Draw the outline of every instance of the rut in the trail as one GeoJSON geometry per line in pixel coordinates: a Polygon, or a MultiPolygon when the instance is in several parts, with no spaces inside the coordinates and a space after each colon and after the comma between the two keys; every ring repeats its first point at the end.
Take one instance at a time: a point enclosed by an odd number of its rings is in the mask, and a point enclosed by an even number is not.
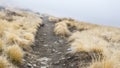
{"type": "Polygon", "coordinates": [[[41,62],[37,62],[38,65],[41,65],[41,67],[43,66],[47,66],[49,68],[64,68],[64,63],[61,63],[60,61],[62,58],[63,60],[65,55],[67,51],[67,48],[69,47],[66,46],[67,44],[66,40],[61,38],[57,36],[56,37],[53,31],[54,27],[54,23],[53,22],[49,22],[48,19],[48,17],[44,17],[43,20],[44,26],[39,28],[37,34],[36,33],[35,43],[35,47],[33,47],[33,51],[35,52],[35,56],[36,55],[40,58],[48,58],[47,62],[45,63],[47,64],[41,64],[41,62]]]}
{"type": "Polygon", "coordinates": [[[25,56],[25,60],[23,66],[22,64],[22,68],[79,68],[78,64],[79,65],[81,66],[79,67],[83,67],[83,68],[88,65],[89,62],[91,62],[91,58],[89,54],[84,52],[82,52],[75,54],[69,54],[68,51],[69,49],[68,44],[66,39],[60,37],[55,35],[54,32],[53,33],[55,23],[54,22],[50,22],[48,19],[48,17],[44,16],[43,15],[43,19],[42,17],[44,25],[42,27],[38,28],[38,30],[36,34],[34,45],[32,47],[33,51],[32,51],[25,56]]]}

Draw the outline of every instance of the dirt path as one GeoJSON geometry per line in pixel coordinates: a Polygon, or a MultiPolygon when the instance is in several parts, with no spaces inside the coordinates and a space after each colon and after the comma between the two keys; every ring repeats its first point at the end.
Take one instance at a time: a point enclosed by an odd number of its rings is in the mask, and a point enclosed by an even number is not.
{"type": "Polygon", "coordinates": [[[64,57],[66,54],[68,47],[65,45],[67,45],[66,40],[54,35],[53,31],[54,27],[54,23],[48,21],[48,17],[44,17],[43,20],[44,26],[39,28],[35,38],[35,44],[32,46],[33,50],[31,54],[27,54],[27,56],[25,58],[24,68],[66,68],[64,63],[60,61],[65,59],[64,57]]]}
{"type": "MultiPolygon", "coordinates": [[[[33,50],[26,55],[25,58],[23,65],[22,64],[21,68],[85,68],[88,64],[89,66],[89,62],[91,62],[92,58],[90,57],[92,56],[88,54],[90,53],[85,52],[75,53],[77,54],[72,54],[68,53],[69,47],[66,45],[68,45],[66,40],[60,37],[55,35],[53,31],[54,29],[54,25],[55,23],[48,21],[48,17],[44,16],[43,15],[43,20],[44,26],[43,26],[39,28],[38,29],[35,39],[34,45],[32,47],[33,50]]],[[[92,54],[91,52],[90,54],[92,54]]]]}
{"type": "MultiPolygon", "coordinates": [[[[119,57],[119,56],[113,56],[116,55],[116,54],[119,53],[119,38],[120,36],[119,36],[119,29],[116,29],[116,28],[111,28],[111,27],[104,27],[104,30],[102,26],[101,27],[95,28],[95,29],[93,28],[93,31],[92,28],[90,28],[86,30],[86,28],[84,28],[82,30],[79,30],[81,32],[83,31],[83,34],[81,33],[82,36],[80,36],[81,39],[79,39],[81,44],[82,43],[81,40],[85,40],[86,42],[83,42],[83,45],[84,45],[84,43],[89,43],[89,41],[91,42],[90,44],[92,46],[91,44],[93,44],[93,45],[105,45],[105,47],[103,46],[103,49],[101,50],[102,47],[100,47],[100,49],[98,48],[96,49],[96,47],[95,48],[93,48],[93,51],[91,47],[91,50],[90,50],[90,48],[89,48],[90,46],[88,47],[89,50],[91,51],[88,51],[88,50],[86,51],[86,50],[85,51],[84,50],[83,51],[81,50],[79,52],[76,52],[76,53],[68,53],[69,51],[68,50],[70,50],[69,47],[67,46],[68,44],[67,44],[67,41],[65,39],[61,38],[61,37],[57,36],[54,33],[53,30],[54,30],[54,25],[55,23],[54,22],[51,22],[48,20],[48,16],[47,15],[40,15],[41,17],[39,17],[43,19],[43,23],[45,24],[40,27],[40,28],[37,29],[37,33],[36,33],[35,40],[32,46],[31,46],[31,48],[28,47],[28,48],[25,48],[25,49],[23,48],[25,50],[25,55],[23,61],[24,61],[22,64],[19,65],[19,64],[13,63],[18,66],[19,68],[88,68],[90,66],[90,64],[97,61],[99,62],[99,61],[101,61],[105,59],[105,60],[109,58],[106,58],[107,55],[109,56],[111,55],[111,57],[109,57],[113,59],[114,57],[119,57]],[[107,54],[104,53],[104,51],[106,52],[106,49],[109,50],[107,51],[107,54]],[[95,35],[95,37],[93,37],[92,35],[95,35]],[[86,37],[86,36],[91,36],[91,37],[86,37]],[[90,39],[90,40],[86,40],[86,39],[90,39]],[[95,42],[92,42],[92,41],[95,41],[95,42]],[[96,44],[96,43],[99,43],[99,44],[96,44]],[[104,48],[107,48],[104,50],[104,48]],[[91,32],[93,32],[93,34],[91,32]],[[90,35],[88,35],[90,33],[90,35]],[[97,33],[98,35],[96,35],[97,33]],[[91,40],[90,38],[92,38],[91,40]],[[110,51],[110,53],[108,51],[110,51]],[[114,52],[116,53],[114,54],[114,52]],[[110,55],[108,55],[109,53],[110,55]],[[100,32],[97,32],[100,31],[100,32]],[[85,35],[82,35],[85,34],[85,35]],[[107,36],[108,33],[108,36],[107,36]],[[84,36],[84,37],[81,37],[84,36]],[[98,42],[101,41],[101,42],[98,42]],[[103,43],[103,44],[100,44],[103,43]],[[110,44],[107,44],[110,43],[110,44]]],[[[0,7],[0,9],[2,11],[4,10],[7,13],[5,14],[6,16],[4,17],[4,14],[3,14],[3,18],[2,18],[2,16],[1,16],[1,20],[3,19],[3,20],[5,19],[5,20],[10,22],[10,21],[13,21],[14,20],[14,18],[11,17],[16,15],[16,14],[15,12],[9,11],[8,10],[5,10],[5,8],[4,7],[0,7]]],[[[72,32],[72,31],[76,31],[76,29],[75,28],[69,28],[70,31],[72,32]]],[[[84,25],[84,27],[88,27],[92,25],[87,24],[84,25]]],[[[115,60],[115,62],[119,62],[115,60]]],[[[15,18],[15,21],[17,18],[15,18]]],[[[6,51],[6,50],[3,50],[3,51],[6,51]]],[[[10,57],[7,57],[11,59],[10,57]]],[[[88,44],[87,46],[90,45],[88,44]]],[[[23,11],[25,11],[24,9],[23,11]]],[[[20,24],[19,26],[21,26],[20,24]]],[[[5,32],[6,34],[7,32],[5,32]]],[[[82,27],[82,24],[81,24],[82,27]]],[[[119,59],[119,58],[116,58],[119,59]]],[[[16,25],[15,26],[16,27],[16,25]]],[[[16,32],[15,33],[16,34],[16,32]]],[[[86,44],[85,45],[86,46],[86,44]]],[[[2,56],[2,54],[1,55],[2,56]]]]}

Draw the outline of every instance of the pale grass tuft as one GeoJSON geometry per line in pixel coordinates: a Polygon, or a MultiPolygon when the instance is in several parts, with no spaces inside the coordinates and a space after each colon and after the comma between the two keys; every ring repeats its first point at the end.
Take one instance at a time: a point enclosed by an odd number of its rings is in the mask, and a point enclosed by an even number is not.
{"type": "Polygon", "coordinates": [[[5,28],[4,25],[0,24],[0,37],[4,36],[3,35],[4,29],[5,28]]]}
{"type": "Polygon", "coordinates": [[[115,62],[116,61],[112,60],[108,59],[110,60],[104,60],[96,62],[94,62],[87,68],[117,68],[115,66],[115,62]]]}
{"type": "Polygon", "coordinates": [[[33,49],[31,49],[32,42],[30,42],[30,41],[25,39],[21,39],[18,43],[20,47],[21,47],[25,50],[29,51],[33,49]]]}
{"type": "Polygon", "coordinates": [[[92,29],[98,27],[98,25],[94,24],[92,24],[84,22],[77,22],[75,26],[77,30],[81,30],[79,31],[83,30],[92,29]]]}
{"type": "Polygon", "coordinates": [[[9,58],[13,61],[17,63],[21,63],[22,61],[22,60],[24,53],[22,49],[17,45],[14,45],[7,47],[6,52],[9,58]]]}
{"type": "MultiPolygon", "coordinates": [[[[35,41],[34,38],[38,28],[39,27],[43,24],[42,21],[42,19],[40,19],[40,15],[38,15],[32,12],[28,11],[21,10],[12,8],[6,8],[0,11],[0,40],[1,38],[0,43],[0,52],[1,50],[0,54],[3,54],[8,56],[8,59],[5,60],[10,60],[17,63],[21,63],[22,61],[22,59],[24,55],[24,53],[22,49],[24,49],[24,51],[29,50],[32,48],[30,47],[33,43],[35,41]]],[[[13,68],[12,66],[10,67],[7,68],[13,68]]],[[[14,64],[11,63],[11,65],[14,65],[14,64]]],[[[2,68],[4,68],[3,66],[2,68]]]]}
{"type": "Polygon", "coordinates": [[[0,50],[1,52],[4,46],[4,44],[2,40],[0,38],[0,50]]]}
{"type": "Polygon", "coordinates": [[[31,33],[26,33],[24,34],[23,35],[24,39],[28,40],[29,41],[32,43],[34,40],[34,35],[31,33]]]}
{"type": "Polygon", "coordinates": [[[90,52],[88,51],[98,51],[96,50],[100,51],[104,51],[102,50],[104,49],[109,45],[108,42],[107,42],[103,39],[94,35],[95,36],[84,33],[81,32],[81,33],[78,31],[77,31],[71,35],[68,39],[69,43],[70,41],[71,49],[72,47],[73,51],[77,52],[82,51],[90,52]]]}
{"type": "Polygon", "coordinates": [[[12,30],[17,30],[22,28],[22,23],[14,22],[10,22],[12,23],[9,23],[10,28],[14,29],[12,30]]]}
{"type": "Polygon", "coordinates": [[[66,24],[67,23],[61,22],[59,22],[55,24],[55,26],[54,31],[56,35],[59,35],[63,37],[70,35],[71,33],[68,28],[66,24]]]}
{"type": "Polygon", "coordinates": [[[79,31],[77,31],[73,33],[72,34],[68,39],[68,42],[71,42],[75,40],[75,39],[79,39],[80,34],[81,35],[79,31]]]}
{"type": "Polygon", "coordinates": [[[37,31],[37,29],[30,28],[24,31],[29,32],[35,35],[37,31]]]}
{"type": "Polygon", "coordinates": [[[7,26],[8,28],[8,25],[6,21],[2,20],[0,20],[0,37],[3,37],[4,33],[4,32],[6,29],[7,26]]]}
{"type": "Polygon", "coordinates": [[[19,42],[20,39],[18,35],[14,34],[15,33],[6,32],[6,40],[8,44],[13,44],[19,42]]]}
{"type": "Polygon", "coordinates": [[[0,18],[2,18],[3,19],[6,15],[3,10],[2,12],[1,10],[0,14],[0,18]]]}
{"type": "Polygon", "coordinates": [[[88,52],[92,51],[97,52],[104,52],[102,51],[106,48],[103,44],[103,46],[101,45],[96,45],[98,44],[94,45],[94,43],[89,45],[82,42],[81,40],[77,39],[73,42],[69,44],[72,46],[70,46],[72,54],[73,53],[79,52],[83,51],[88,52]]]}
{"type": "Polygon", "coordinates": [[[54,22],[59,22],[60,19],[56,17],[50,16],[48,19],[49,21],[54,22]]]}
{"type": "Polygon", "coordinates": [[[64,22],[70,27],[75,27],[76,26],[78,22],[74,21],[75,20],[72,21],[66,20],[61,21],[64,22]]]}
{"type": "Polygon", "coordinates": [[[5,56],[0,56],[0,68],[8,68],[9,63],[7,59],[6,60],[5,56]]]}

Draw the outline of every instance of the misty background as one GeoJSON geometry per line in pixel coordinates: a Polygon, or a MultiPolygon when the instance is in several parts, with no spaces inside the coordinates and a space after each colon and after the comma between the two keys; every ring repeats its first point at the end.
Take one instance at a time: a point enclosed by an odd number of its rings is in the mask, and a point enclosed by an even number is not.
{"type": "Polygon", "coordinates": [[[80,21],[83,21],[93,23],[104,25],[106,25],[120,27],[120,0],[0,0],[0,5],[2,6],[15,7],[27,9],[34,10],[32,11],[43,13],[49,14],[57,17],[70,17],[76,19],[80,21]]]}

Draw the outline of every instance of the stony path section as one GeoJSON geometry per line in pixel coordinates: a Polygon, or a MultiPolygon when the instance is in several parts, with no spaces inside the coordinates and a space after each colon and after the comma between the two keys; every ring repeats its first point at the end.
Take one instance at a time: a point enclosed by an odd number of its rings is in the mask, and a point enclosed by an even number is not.
{"type": "Polygon", "coordinates": [[[25,67],[23,68],[66,68],[65,64],[60,60],[64,60],[65,59],[64,55],[65,56],[67,52],[68,46],[65,45],[67,45],[67,41],[64,39],[57,36],[55,36],[55,34],[53,32],[54,27],[54,23],[53,22],[49,22],[48,19],[48,17],[44,17],[43,20],[44,25],[38,29],[35,39],[34,45],[32,46],[33,50],[32,52],[27,54],[27,56],[26,56],[24,61],[25,61],[23,66],[25,67]]]}
{"type": "Polygon", "coordinates": [[[49,65],[44,64],[46,65],[42,64],[41,66],[48,66],[48,68],[63,68],[62,65],[59,65],[59,59],[63,59],[63,57],[66,53],[67,48],[66,45],[67,45],[65,40],[59,37],[54,35],[53,31],[54,27],[54,23],[50,22],[49,22],[47,17],[43,18],[43,23],[45,24],[43,28],[42,26],[38,31],[36,38],[38,38],[35,43],[36,47],[32,49],[34,49],[34,51],[37,51],[39,55],[39,57],[48,59],[47,60],[45,60],[49,62],[47,64],[49,65]],[[57,63],[58,63],[57,65],[53,65],[57,63]]]}
{"type": "Polygon", "coordinates": [[[94,56],[94,53],[92,53],[82,52],[73,54],[67,53],[70,51],[68,51],[69,49],[68,44],[66,40],[66,39],[60,37],[55,35],[53,31],[54,29],[54,24],[56,23],[48,21],[48,16],[43,16],[43,23],[45,24],[41,26],[43,27],[38,28],[38,30],[36,34],[35,41],[32,47],[33,50],[27,53],[25,57],[24,58],[24,62],[21,66],[21,68],[86,68],[86,66],[88,66],[92,59],[91,55],[93,54],[94,56]]]}

